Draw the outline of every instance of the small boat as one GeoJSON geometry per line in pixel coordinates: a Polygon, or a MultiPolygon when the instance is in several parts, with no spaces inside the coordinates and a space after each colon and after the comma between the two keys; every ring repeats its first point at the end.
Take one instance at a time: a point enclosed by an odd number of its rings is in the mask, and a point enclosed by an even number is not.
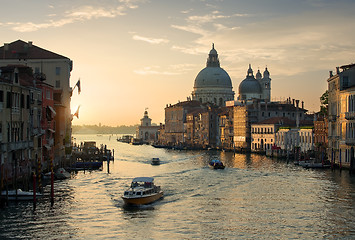
{"type": "Polygon", "coordinates": [[[59,168],[59,170],[58,168],[54,175],[56,179],[62,180],[65,179],[72,177],[70,176],[72,175],[63,168],[59,168]]]}
{"type": "MultiPolygon", "coordinates": [[[[33,191],[22,191],[21,189],[17,189],[17,193],[16,194],[16,190],[9,190],[7,195],[6,192],[7,191],[2,191],[1,194],[3,196],[6,198],[6,196],[8,196],[8,200],[17,201],[26,201],[33,200],[33,195],[34,195],[33,191]]],[[[43,196],[41,193],[37,192],[36,193],[36,198],[39,198],[43,196]]]]}
{"type": "Polygon", "coordinates": [[[152,158],[151,165],[160,165],[160,159],[158,158],[152,158]]]}
{"type": "Polygon", "coordinates": [[[217,159],[213,159],[215,160],[211,160],[209,163],[209,166],[214,169],[224,169],[225,167],[223,163],[219,160],[217,159]]]}
{"type": "Polygon", "coordinates": [[[138,177],[133,179],[130,188],[124,192],[124,194],[122,197],[123,201],[124,199],[125,204],[132,205],[142,205],[151,203],[163,197],[163,192],[160,187],[161,186],[156,186],[154,183],[154,178],[150,177],[138,177]]]}

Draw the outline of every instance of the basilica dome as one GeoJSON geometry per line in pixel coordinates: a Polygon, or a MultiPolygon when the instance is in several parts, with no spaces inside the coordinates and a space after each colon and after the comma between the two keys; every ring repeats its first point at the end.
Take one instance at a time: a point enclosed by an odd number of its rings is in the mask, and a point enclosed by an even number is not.
{"type": "Polygon", "coordinates": [[[208,102],[218,104],[216,105],[222,106],[226,104],[224,102],[234,100],[234,92],[232,89],[232,82],[230,77],[224,69],[220,67],[220,63],[218,58],[218,54],[214,47],[214,43],[207,59],[206,67],[200,71],[195,79],[194,85],[194,89],[192,93],[192,99],[204,103],[208,102]]]}
{"type": "Polygon", "coordinates": [[[199,72],[195,80],[194,86],[195,90],[197,88],[204,88],[208,87],[219,88],[232,88],[232,83],[230,78],[227,72],[223,69],[219,67],[206,67],[199,72]]]}

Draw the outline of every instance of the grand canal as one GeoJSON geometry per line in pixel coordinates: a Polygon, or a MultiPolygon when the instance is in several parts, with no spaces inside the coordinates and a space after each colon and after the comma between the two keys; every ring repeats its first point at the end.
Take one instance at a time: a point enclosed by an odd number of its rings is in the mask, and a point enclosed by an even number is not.
{"type": "Polygon", "coordinates": [[[7,207],[0,209],[0,239],[355,239],[355,176],[350,176],[348,171],[330,170],[308,170],[282,160],[277,160],[257,155],[234,154],[230,152],[202,151],[182,151],[158,149],[146,145],[134,146],[116,141],[116,136],[74,135],[76,142],[91,140],[115,150],[115,161],[110,163],[110,174],[105,163],[102,171],[80,172],[73,174],[71,179],[55,182],[55,202],[52,208],[48,197],[50,190],[49,185],[45,189],[46,197],[40,200],[34,211],[31,203],[12,203],[7,207]],[[140,208],[126,208],[120,196],[129,185],[132,178],[138,176],[152,176],[165,192],[165,196],[162,200],[140,208]],[[225,170],[211,170],[208,166],[208,161],[215,158],[221,159],[227,165],[225,170]],[[152,157],[159,157],[162,162],[160,166],[151,166],[150,161],[152,157]]]}

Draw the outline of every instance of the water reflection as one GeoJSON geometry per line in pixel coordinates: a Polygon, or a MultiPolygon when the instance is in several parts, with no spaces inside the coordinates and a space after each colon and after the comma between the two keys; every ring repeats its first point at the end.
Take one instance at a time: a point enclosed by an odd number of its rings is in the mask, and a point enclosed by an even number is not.
{"type": "MultiPolygon", "coordinates": [[[[235,154],[231,152],[207,151],[178,151],[153,148],[149,146],[134,146],[111,140],[102,135],[100,142],[115,150],[115,161],[110,163],[110,174],[106,173],[106,163],[102,171],[78,172],[68,180],[55,182],[55,205],[50,207],[49,195],[50,189],[46,186],[45,191],[46,196],[38,202],[36,211],[33,211],[32,203],[11,204],[7,208],[0,210],[0,238],[51,239],[159,239],[275,239],[354,238],[355,220],[355,177],[350,177],[347,171],[317,170],[305,169],[283,160],[277,160],[254,154],[235,154]],[[125,206],[121,196],[133,178],[140,176],[152,176],[164,191],[164,198],[150,205],[139,207],[125,206]],[[213,170],[208,167],[208,162],[216,157],[226,164],[225,170],[213,170]],[[149,161],[153,157],[159,157],[165,163],[158,166],[152,166],[149,161]]],[[[88,136],[83,136],[88,140],[96,140],[88,136]]],[[[77,141],[81,142],[81,136],[76,136],[77,141]]]]}

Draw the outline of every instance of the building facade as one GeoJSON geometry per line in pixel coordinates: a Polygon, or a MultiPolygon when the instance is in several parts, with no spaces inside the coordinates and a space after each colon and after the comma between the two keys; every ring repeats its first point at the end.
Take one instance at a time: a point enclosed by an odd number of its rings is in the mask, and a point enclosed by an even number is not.
{"type": "Polygon", "coordinates": [[[41,110],[42,99],[41,98],[41,90],[35,86],[36,80],[33,76],[31,68],[21,65],[12,65],[0,67],[0,116],[1,162],[1,179],[8,184],[16,185],[17,180],[28,179],[32,173],[36,171],[38,158],[41,158],[41,147],[40,142],[41,128],[40,124],[42,111],[41,110]]]}
{"type": "Polygon", "coordinates": [[[328,134],[328,158],[332,164],[335,164],[341,167],[345,167],[350,168],[353,172],[355,164],[354,148],[355,144],[353,132],[355,120],[354,115],[354,106],[355,84],[355,64],[348,65],[345,65],[337,68],[335,76],[331,71],[330,76],[327,81],[328,83],[328,119],[329,123],[328,134]]]}
{"type": "Polygon", "coordinates": [[[152,122],[151,118],[149,118],[147,110],[145,110],[143,118],[140,120],[141,122],[140,126],[137,127],[136,136],[136,138],[140,139],[143,143],[147,143],[151,144],[157,142],[158,138],[158,131],[160,127],[158,126],[152,126],[152,122]]]}
{"type": "Polygon", "coordinates": [[[71,139],[71,126],[72,116],[70,106],[72,92],[72,88],[70,86],[70,76],[73,66],[72,61],[68,58],[36,46],[31,42],[25,42],[21,40],[16,41],[11,43],[7,43],[0,47],[0,66],[5,66],[11,64],[21,64],[32,68],[34,75],[40,76],[46,76],[45,82],[54,87],[54,109],[56,113],[55,120],[56,125],[55,130],[54,155],[55,155],[54,164],[56,165],[60,165],[67,159],[66,154],[70,153],[71,139]]]}

